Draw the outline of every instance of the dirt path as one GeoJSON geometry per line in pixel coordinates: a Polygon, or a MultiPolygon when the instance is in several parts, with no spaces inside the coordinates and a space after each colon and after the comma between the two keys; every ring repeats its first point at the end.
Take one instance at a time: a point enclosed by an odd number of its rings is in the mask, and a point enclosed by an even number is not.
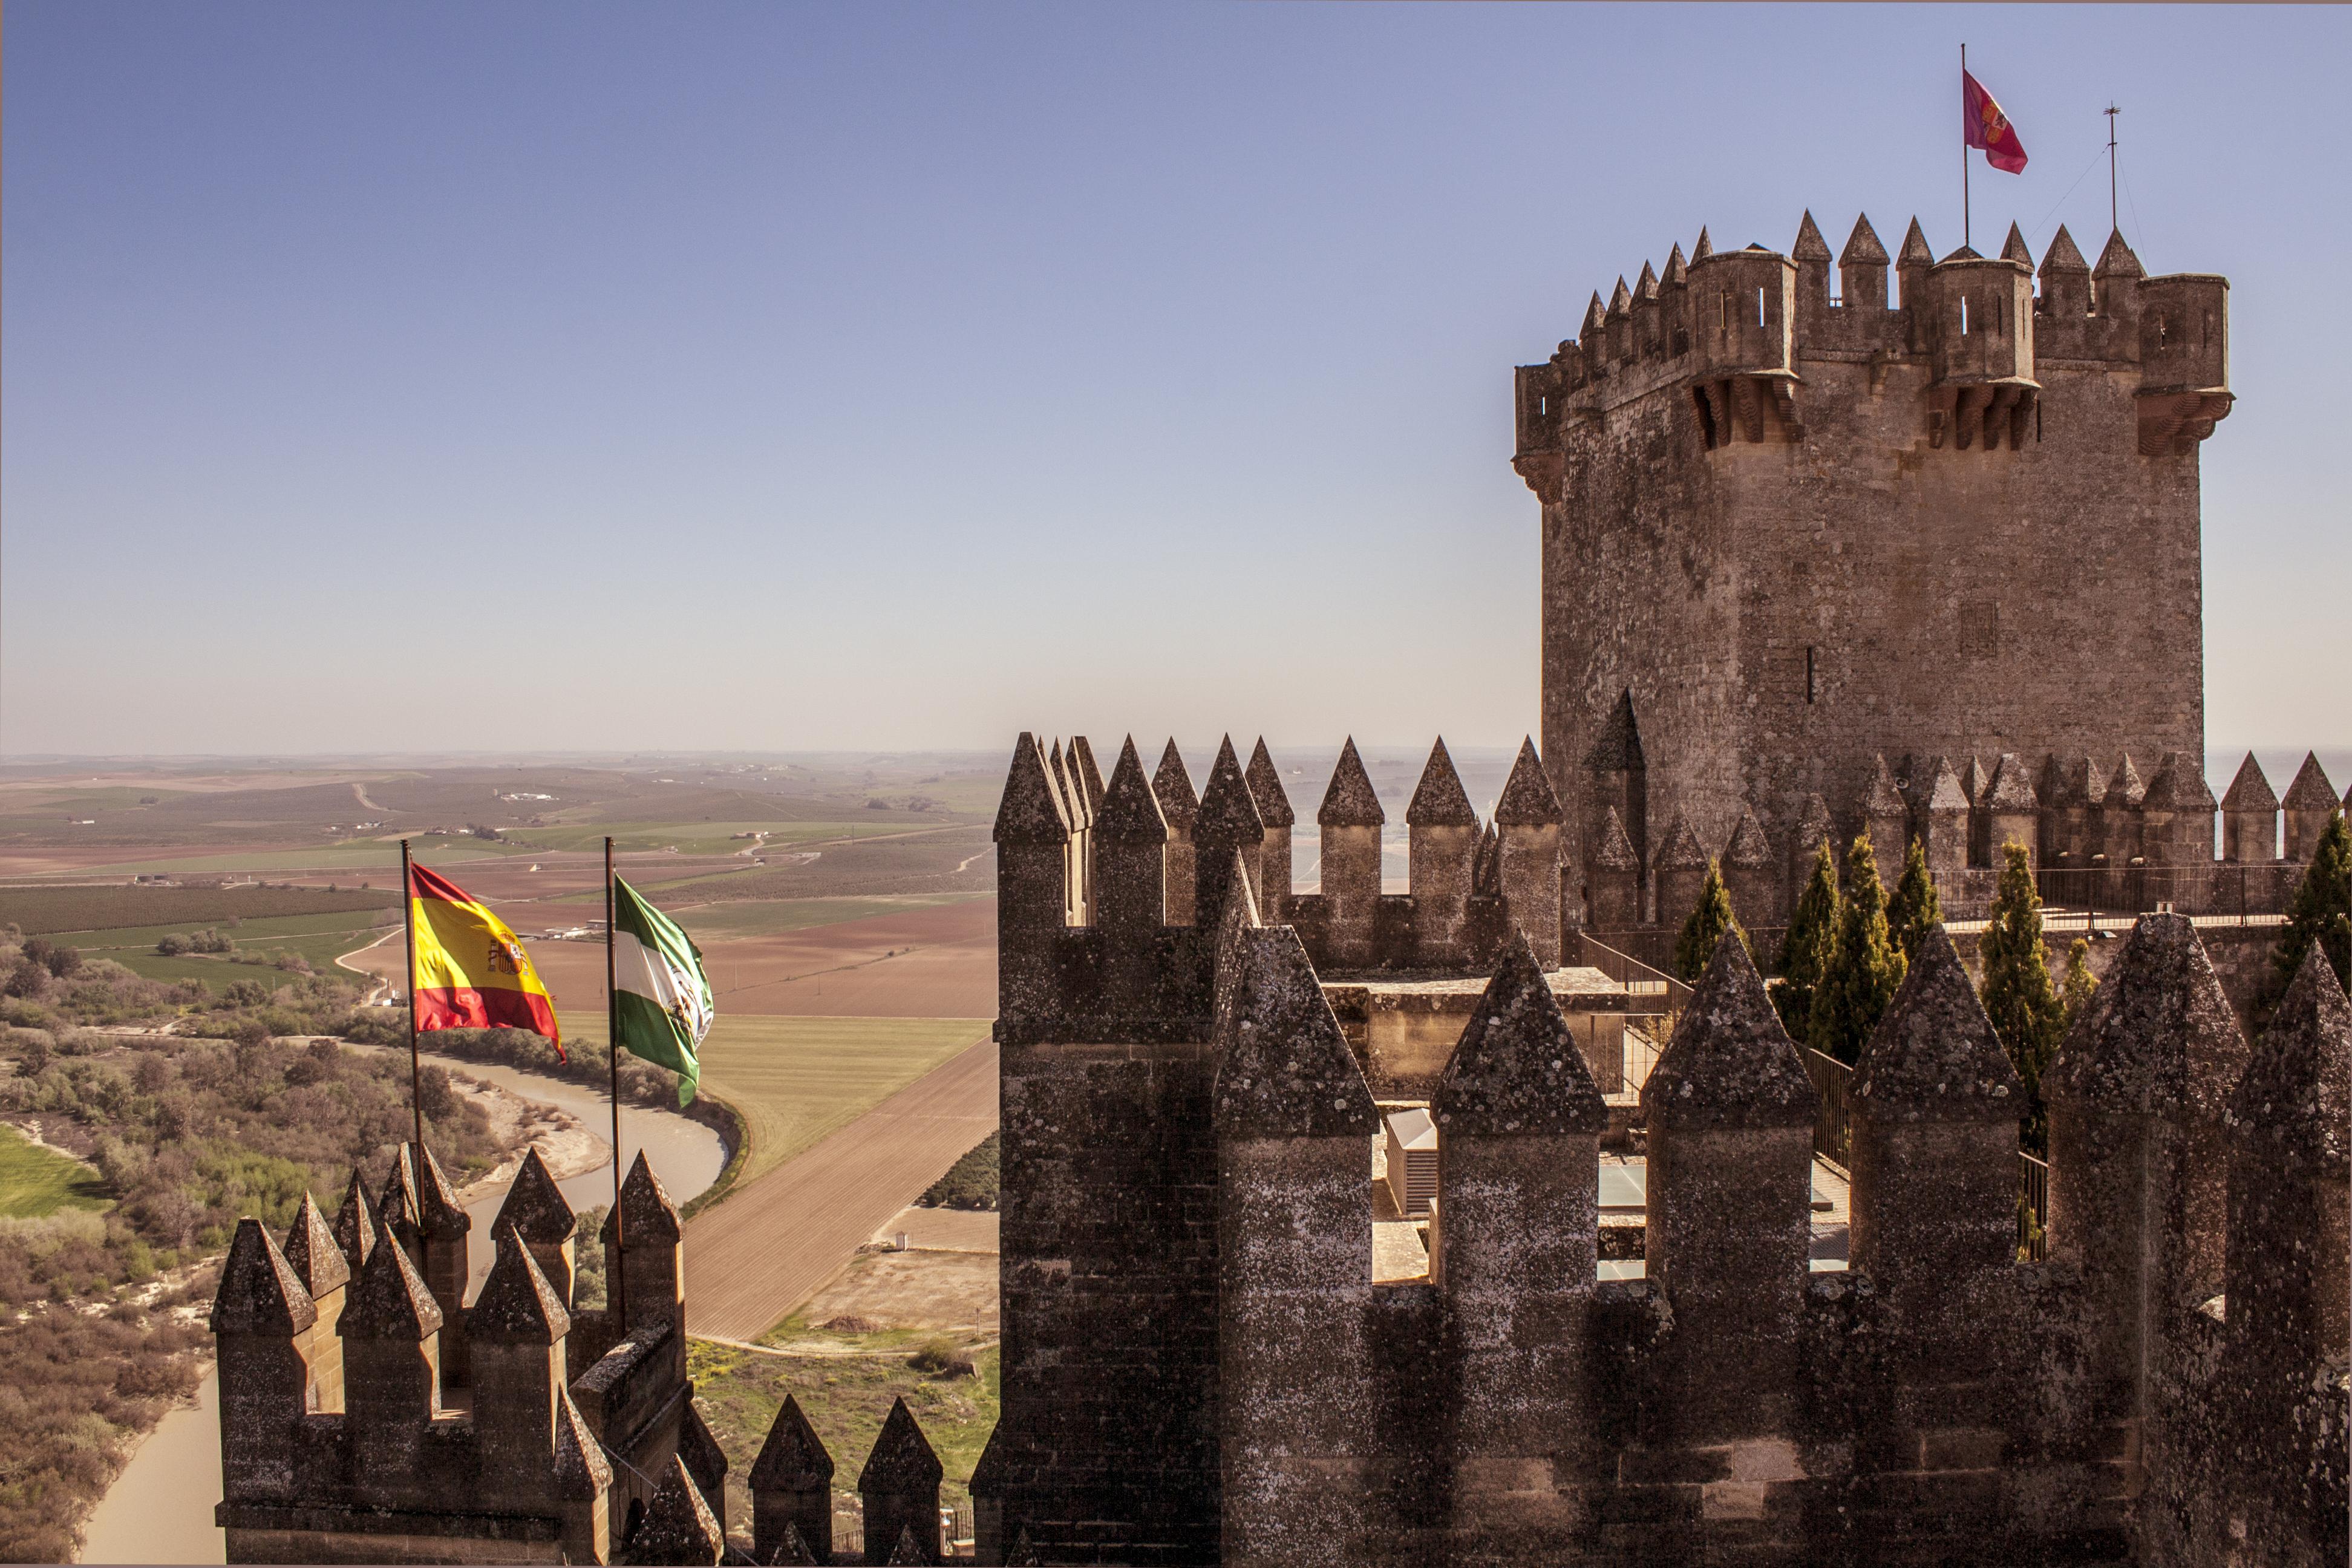
{"type": "Polygon", "coordinates": [[[383,812],[387,810],[371,798],[363,783],[353,782],[351,786],[358,804],[367,810],[383,812]]]}
{"type": "Polygon", "coordinates": [[[881,1103],[865,1116],[689,1222],[685,1237],[691,1333],[752,1342],[793,1310],[851,1259],[858,1247],[998,1124],[998,1047],[988,1040],[975,1045],[881,1103]]]}

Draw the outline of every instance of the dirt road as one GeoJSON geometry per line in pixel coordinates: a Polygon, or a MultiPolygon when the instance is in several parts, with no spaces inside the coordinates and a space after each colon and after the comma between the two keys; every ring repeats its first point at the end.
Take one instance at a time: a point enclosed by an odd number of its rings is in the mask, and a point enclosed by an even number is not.
{"type": "Polygon", "coordinates": [[[685,1235],[689,1331],[697,1335],[749,1342],[757,1339],[829,1279],[872,1235],[993,1129],[998,1120],[998,1047],[986,1041],[973,1046],[877,1106],[864,1117],[691,1220],[685,1235]]]}

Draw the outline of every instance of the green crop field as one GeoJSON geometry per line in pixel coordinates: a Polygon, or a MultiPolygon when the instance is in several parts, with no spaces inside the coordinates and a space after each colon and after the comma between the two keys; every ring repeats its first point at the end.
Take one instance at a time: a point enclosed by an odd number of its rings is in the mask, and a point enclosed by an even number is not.
{"type": "Polygon", "coordinates": [[[110,1206],[96,1175],[78,1162],[32,1143],[15,1127],[0,1125],[0,1219],[40,1218],[65,1207],[97,1210],[110,1206]]]}
{"type": "MultiPolygon", "coordinates": [[[[702,1049],[703,1083],[738,1110],[746,1121],[749,1151],[738,1183],[748,1183],[818,1142],[967,1047],[989,1037],[992,1019],[751,1016],[720,1015],[702,1049]]],[[[604,1019],[584,1016],[565,1020],[566,1035],[604,1042],[604,1019]]]]}
{"type": "Polygon", "coordinates": [[[233,918],[249,921],[278,917],[377,910],[399,905],[397,859],[384,887],[366,889],[259,888],[163,888],[128,886],[0,887],[0,923],[15,923],[27,935],[60,932],[84,933],[124,928],[189,930],[209,925],[225,925],[233,918]]]}
{"type": "MultiPolygon", "coordinates": [[[[388,884],[398,882],[400,854],[397,839],[326,840],[316,847],[189,854],[173,851],[158,852],[147,858],[88,868],[88,875],[191,874],[233,871],[261,872],[350,872],[388,884]]],[[[415,856],[438,866],[536,853],[531,846],[480,840],[463,836],[428,835],[413,839],[415,856]]]]}

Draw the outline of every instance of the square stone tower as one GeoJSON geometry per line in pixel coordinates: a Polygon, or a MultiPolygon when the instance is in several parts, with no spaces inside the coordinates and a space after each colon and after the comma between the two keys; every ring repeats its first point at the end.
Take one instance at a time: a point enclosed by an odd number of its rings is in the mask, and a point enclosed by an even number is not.
{"type": "Polygon", "coordinates": [[[2118,234],[2093,268],[2062,227],[2036,270],[2016,228],[1995,258],[1963,248],[1937,262],[1915,219],[1893,269],[1866,217],[1856,224],[1838,267],[1809,214],[1792,252],[1697,247],[1591,304],[1580,333],[1546,363],[1517,371],[1517,469],[1542,500],[1543,754],[1569,819],[1570,898],[1616,810],[1648,877],[1678,817],[1717,855],[1750,809],[1775,847],[1792,841],[1810,795],[1825,800],[1841,841],[1864,829],[1883,755],[1907,799],[1933,782],[1937,758],[2072,753],[2200,756],[2203,743],[2199,445],[2226,412],[2227,280],[2205,274],[2149,278],[2118,234]]]}

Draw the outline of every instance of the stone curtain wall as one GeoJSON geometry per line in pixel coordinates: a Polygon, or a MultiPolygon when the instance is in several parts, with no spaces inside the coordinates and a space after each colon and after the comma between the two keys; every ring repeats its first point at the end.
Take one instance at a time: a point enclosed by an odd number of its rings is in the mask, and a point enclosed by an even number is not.
{"type": "MultiPolygon", "coordinates": [[[[2252,1052],[2194,929],[2179,915],[2141,919],[2054,1068],[2050,1260],[2020,1264],[2014,1253],[2017,1086],[1950,943],[1933,938],[1855,1070],[1854,1267],[1817,1275],[1807,1263],[1811,1089],[1741,946],[1721,944],[1644,1092],[1652,1145],[1650,1278],[1592,1279],[1597,1092],[1530,951],[1509,942],[1437,1090],[1442,1166],[1429,1279],[1371,1283],[1370,1098],[1296,930],[1262,923],[1236,847],[1213,923],[1117,929],[1075,924],[1069,876],[1024,870],[1069,852],[1068,829],[1022,815],[1045,786],[1045,757],[1024,736],[998,839],[1006,869],[1002,1008],[1008,1069],[1005,1414],[975,1482],[983,1561],[1585,1563],[1738,1560],[1760,1563],[2293,1563],[2344,1560],[2347,1331],[2336,1286],[2295,1261],[2350,1248],[2342,1123],[2352,1098],[2352,1009],[2315,963],[2252,1052]],[[1214,1234],[1213,1292],[1197,1269],[1214,1234]]],[[[1099,908],[1121,902],[1098,863],[1099,908]]]]}

